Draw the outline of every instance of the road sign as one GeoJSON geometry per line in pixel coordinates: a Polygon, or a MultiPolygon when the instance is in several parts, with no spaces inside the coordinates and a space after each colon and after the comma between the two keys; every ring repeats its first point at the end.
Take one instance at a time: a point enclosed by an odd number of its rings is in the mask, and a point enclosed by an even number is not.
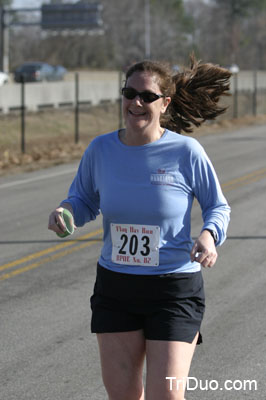
{"type": "Polygon", "coordinates": [[[77,29],[86,29],[90,30],[97,29],[101,28],[103,24],[101,17],[102,4],[97,3],[85,4],[79,3],[74,4],[50,4],[42,5],[41,10],[42,15],[41,20],[41,25],[42,29],[47,30],[54,30],[77,29]]]}

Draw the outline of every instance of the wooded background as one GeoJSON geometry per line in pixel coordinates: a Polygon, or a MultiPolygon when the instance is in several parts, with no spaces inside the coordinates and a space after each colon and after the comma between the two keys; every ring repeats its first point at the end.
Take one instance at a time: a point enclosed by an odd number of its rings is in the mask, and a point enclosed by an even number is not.
{"type": "MultiPolygon", "coordinates": [[[[225,66],[235,63],[243,70],[258,69],[262,70],[266,68],[266,0],[150,0],[151,42],[151,58],[165,60],[180,66],[188,63],[189,55],[193,50],[197,57],[204,61],[212,62],[225,66]]],[[[93,34],[89,32],[65,34],[55,34],[44,31],[37,27],[10,28],[10,66],[11,71],[22,62],[35,60],[64,65],[67,69],[81,69],[85,68],[104,69],[122,69],[131,63],[145,58],[145,0],[99,0],[103,7],[102,15],[103,23],[103,34],[93,34]]],[[[0,0],[0,4],[7,6],[12,6],[12,0],[0,0]]],[[[80,2],[90,3],[94,1],[84,0],[80,2]]],[[[59,0],[51,1],[51,3],[59,3],[59,0]]],[[[72,2],[61,0],[62,3],[72,2]]]]}

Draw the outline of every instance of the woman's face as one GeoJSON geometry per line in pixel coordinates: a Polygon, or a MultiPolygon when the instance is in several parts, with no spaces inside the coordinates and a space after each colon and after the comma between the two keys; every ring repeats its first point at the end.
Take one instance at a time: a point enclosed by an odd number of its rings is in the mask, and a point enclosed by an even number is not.
{"type": "MultiPolygon", "coordinates": [[[[123,95],[123,114],[126,126],[126,129],[137,131],[143,131],[147,132],[150,128],[152,130],[160,128],[160,115],[165,112],[170,101],[170,97],[160,98],[150,103],[145,102],[144,100],[137,95],[136,97],[131,100],[126,98],[123,95]]],[[[157,94],[162,94],[158,83],[158,76],[147,72],[135,71],[128,79],[126,85],[127,88],[132,88],[139,92],[148,91],[157,94]]]]}

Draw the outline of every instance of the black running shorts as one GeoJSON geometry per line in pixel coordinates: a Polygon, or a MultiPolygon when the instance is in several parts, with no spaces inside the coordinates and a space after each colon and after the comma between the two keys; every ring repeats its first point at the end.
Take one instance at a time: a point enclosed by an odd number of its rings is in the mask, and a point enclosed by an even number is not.
{"type": "MultiPolygon", "coordinates": [[[[200,329],[205,307],[205,300],[203,280],[201,271],[193,273],[172,273],[160,275],[136,275],[114,272],[102,267],[98,263],[97,270],[97,275],[93,294],[91,298],[92,317],[91,324],[92,333],[121,332],[139,330],[143,330],[145,338],[151,340],[179,341],[191,343],[200,329]]],[[[201,335],[199,335],[198,344],[201,343],[201,335]]]]}

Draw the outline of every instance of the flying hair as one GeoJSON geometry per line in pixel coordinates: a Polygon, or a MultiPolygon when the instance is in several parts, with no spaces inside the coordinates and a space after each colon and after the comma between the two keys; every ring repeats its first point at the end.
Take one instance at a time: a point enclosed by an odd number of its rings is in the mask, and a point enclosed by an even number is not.
{"type": "Polygon", "coordinates": [[[126,81],[135,71],[149,72],[158,76],[158,83],[163,95],[171,97],[171,102],[165,114],[161,115],[161,126],[179,133],[183,132],[190,133],[193,131],[193,125],[198,127],[207,120],[213,120],[218,116],[226,111],[227,107],[218,105],[220,97],[229,93],[231,72],[225,68],[209,63],[202,63],[196,59],[193,53],[190,57],[190,67],[173,75],[170,66],[162,62],[148,60],[135,64],[128,69],[126,76],[126,81]]]}

